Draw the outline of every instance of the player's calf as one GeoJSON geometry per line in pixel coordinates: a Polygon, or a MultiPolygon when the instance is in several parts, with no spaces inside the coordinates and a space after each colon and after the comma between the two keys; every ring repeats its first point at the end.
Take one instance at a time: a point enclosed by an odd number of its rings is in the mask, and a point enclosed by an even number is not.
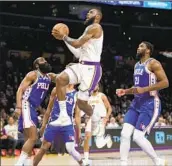
{"type": "Polygon", "coordinates": [[[39,151],[36,155],[33,160],[33,166],[37,166],[38,164],[39,163],[46,152],[50,147],[51,145],[51,143],[46,141],[47,140],[43,140],[41,147],[39,151]]]}
{"type": "Polygon", "coordinates": [[[93,112],[93,111],[92,107],[88,104],[88,101],[83,101],[85,100],[78,99],[77,102],[79,108],[83,111],[89,116],[92,116],[93,112]]]}

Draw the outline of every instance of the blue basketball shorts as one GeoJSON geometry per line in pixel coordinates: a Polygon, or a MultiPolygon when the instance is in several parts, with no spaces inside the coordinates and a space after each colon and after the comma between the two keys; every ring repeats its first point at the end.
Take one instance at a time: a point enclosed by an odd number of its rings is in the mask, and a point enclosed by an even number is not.
{"type": "Polygon", "coordinates": [[[133,99],[133,100],[129,108],[127,113],[126,114],[124,119],[124,123],[128,123],[135,127],[137,129],[143,131],[148,134],[149,134],[152,128],[157,120],[157,119],[160,114],[161,110],[161,102],[159,98],[157,97],[153,97],[146,100],[133,99]]]}

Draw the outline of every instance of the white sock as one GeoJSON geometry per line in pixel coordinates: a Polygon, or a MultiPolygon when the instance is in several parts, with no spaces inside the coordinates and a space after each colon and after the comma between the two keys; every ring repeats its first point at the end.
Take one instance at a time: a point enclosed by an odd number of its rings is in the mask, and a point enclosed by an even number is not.
{"type": "Polygon", "coordinates": [[[60,115],[64,116],[68,116],[66,106],[66,101],[59,101],[60,115]]]}
{"type": "Polygon", "coordinates": [[[32,162],[31,157],[28,157],[25,161],[24,166],[32,166],[32,162]]]}
{"type": "Polygon", "coordinates": [[[120,157],[121,163],[119,164],[123,165],[127,165],[129,152],[130,148],[131,136],[134,130],[134,126],[131,125],[127,123],[124,123],[124,124],[123,128],[121,132],[120,147],[120,157]]]}
{"type": "Polygon", "coordinates": [[[74,148],[71,154],[74,159],[79,162],[80,160],[81,162],[82,158],[79,152],[74,149],[76,148],[74,148]]]}
{"type": "Polygon", "coordinates": [[[142,149],[142,150],[150,156],[154,162],[155,163],[157,163],[157,160],[159,163],[159,159],[157,155],[150,142],[145,138],[145,134],[141,131],[136,129],[134,131],[133,139],[142,149]]]}
{"type": "Polygon", "coordinates": [[[23,151],[22,151],[16,164],[14,165],[19,166],[23,166],[23,165],[25,162],[28,156],[28,154],[23,151]]]}
{"type": "Polygon", "coordinates": [[[130,139],[129,139],[122,137],[121,136],[120,145],[120,154],[121,162],[123,163],[124,162],[125,163],[126,162],[127,164],[128,158],[130,147],[130,141],[131,143],[130,139]]]}
{"type": "Polygon", "coordinates": [[[84,156],[85,160],[88,160],[89,158],[89,152],[84,152],[84,156]]]}

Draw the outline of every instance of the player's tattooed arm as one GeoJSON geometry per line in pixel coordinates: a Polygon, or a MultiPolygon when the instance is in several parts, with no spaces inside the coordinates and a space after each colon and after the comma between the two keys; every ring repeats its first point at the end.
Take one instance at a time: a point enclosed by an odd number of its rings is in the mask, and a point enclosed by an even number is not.
{"type": "Polygon", "coordinates": [[[156,90],[159,90],[169,87],[169,82],[164,70],[161,64],[156,60],[152,60],[149,65],[148,68],[152,73],[154,73],[157,79],[157,83],[153,85],[146,87],[144,87],[144,92],[148,92],[156,90]]]}
{"type": "Polygon", "coordinates": [[[70,45],[76,48],[79,48],[83,45],[89,40],[92,38],[96,38],[97,34],[101,34],[102,33],[102,29],[100,25],[98,24],[95,24],[91,25],[88,29],[80,38],[76,39],[71,38],[67,36],[65,36],[64,35],[63,40],[69,44],[70,45]]]}
{"type": "Polygon", "coordinates": [[[16,94],[16,106],[14,118],[15,116],[16,118],[21,114],[22,106],[22,96],[25,90],[34,82],[35,82],[35,81],[37,77],[37,73],[34,71],[32,71],[28,73],[25,77],[20,84],[16,94]]]}
{"type": "Polygon", "coordinates": [[[50,116],[50,112],[51,113],[54,102],[56,95],[56,88],[53,88],[53,89],[51,93],[49,101],[48,106],[43,118],[42,127],[44,127],[45,128],[50,116]]]}

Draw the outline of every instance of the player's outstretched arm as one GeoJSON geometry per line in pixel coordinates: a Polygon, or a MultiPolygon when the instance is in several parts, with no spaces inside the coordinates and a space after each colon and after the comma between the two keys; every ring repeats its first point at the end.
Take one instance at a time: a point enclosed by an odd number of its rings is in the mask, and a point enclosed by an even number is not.
{"type": "Polygon", "coordinates": [[[156,90],[159,90],[169,87],[169,82],[164,70],[162,66],[159,61],[155,60],[152,60],[150,63],[150,71],[154,73],[157,79],[157,83],[153,85],[146,87],[143,88],[144,93],[145,92],[148,92],[156,90]]]}
{"type": "Polygon", "coordinates": [[[52,111],[52,108],[54,104],[54,102],[56,95],[56,88],[53,88],[52,92],[51,93],[48,105],[47,109],[44,115],[43,120],[42,126],[44,126],[45,127],[49,119],[51,111],[52,111]]]}
{"type": "Polygon", "coordinates": [[[88,29],[83,35],[81,35],[83,36],[77,39],[74,39],[67,36],[64,36],[63,39],[65,42],[72,46],[76,48],[79,48],[83,45],[89,40],[90,40],[90,39],[95,37],[95,39],[97,35],[102,33],[102,29],[100,25],[98,24],[95,24],[91,25],[88,29]]]}
{"type": "Polygon", "coordinates": [[[53,88],[52,92],[51,93],[48,105],[47,109],[44,115],[42,125],[39,132],[40,132],[41,137],[42,136],[44,131],[46,127],[46,125],[49,119],[51,111],[52,111],[52,108],[54,104],[54,102],[56,95],[56,88],[53,88]]]}
{"type": "Polygon", "coordinates": [[[35,71],[32,71],[28,73],[22,81],[23,82],[21,82],[16,94],[16,107],[15,114],[16,114],[20,115],[22,107],[22,96],[25,90],[34,82],[35,82],[35,81],[37,77],[37,75],[35,71]]]}

